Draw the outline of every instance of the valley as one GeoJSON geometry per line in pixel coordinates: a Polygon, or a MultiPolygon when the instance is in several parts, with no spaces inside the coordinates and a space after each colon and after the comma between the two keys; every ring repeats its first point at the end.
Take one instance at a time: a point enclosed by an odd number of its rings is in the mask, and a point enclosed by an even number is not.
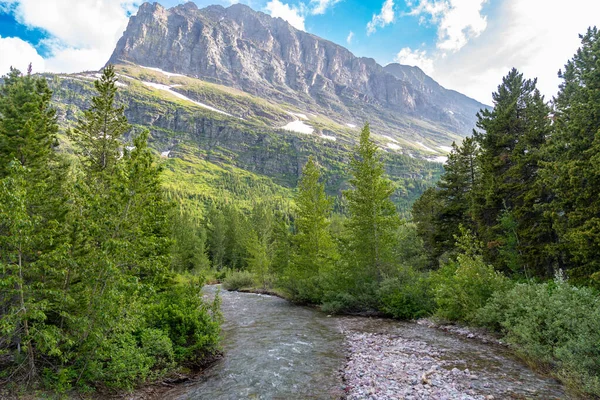
{"type": "MultiPolygon", "coordinates": [[[[416,38],[385,65],[312,33],[321,30],[304,23],[332,17],[341,25],[370,16],[370,12],[337,18],[324,12],[346,7],[351,0],[286,4],[273,0],[255,9],[243,4],[199,6],[194,2],[119,3],[113,10],[122,23],[98,69],[54,68],[63,51],[84,54],[89,50],[62,43],[55,28],[26,28],[23,0],[0,4],[0,21],[8,20],[16,31],[39,36],[36,46],[50,68],[9,69],[0,81],[0,398],[175,398],[186,399],[289,398],[498,400],[506,398],[549,399],[594,399],[600,397],[600,179],[598,174],[600,111],[600,30],[591,26],[580,38],[580,47],[560,71],[557,96],[544,98],[538,80],[511,67],[491,95],[492,107],[442,86],[423,70],[449,83],[460,70],[438,70],[438,65],[454,66],[461,48],[487,29],[481,6],[470,15],[480,22],[451,31],[456,3],[405,2],[406,11],[390,0],[363,22],[366,32],[345,34],[346,44],[364,55],[366,42],[382,61],[379,36],[392,28],[436,36],[434,48],[416,38]],[[413,26],[394,26],[397,18],[413,26]]],[[[476,61],[460,81],[465,89],[485,85],[504,63],[491,56],[476,61]],[[486,75],[469,73],[489,62],[486,75]]],[[[104,36],[101,29],[89,34],[76,26],[93,21],[74,5],[77,16],[61,27],[78,32],[83,42],[104,36]]],[[[34,42],[0,36],[0,49],[14,55],[34,42]]],[[[45,18],[55,22],[64,18],[50,3],[45,18]]],[[[532,49],[505,41],[516,57],[532,49]]],[[[505,54],[503,46],[490,46],[489,54],[505,54]]],[[[325,26],[325,38],[340,36],[325,26]]],[[[73,57],[72,65],[88,65],[73,57]]]]}

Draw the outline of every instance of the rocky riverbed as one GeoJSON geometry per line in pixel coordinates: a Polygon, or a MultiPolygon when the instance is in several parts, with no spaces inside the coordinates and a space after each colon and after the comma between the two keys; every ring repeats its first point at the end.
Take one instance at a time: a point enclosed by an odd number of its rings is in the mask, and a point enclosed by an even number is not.
{"type": "Polygon", "coordinates": [[[425,324],[406,323],[379,319],[341,318],[340,323],[346,341],[347,361],[343,369],[343,377],[347,399],[417,399],[476,400],[509,399],[571,399],[556,381],[539,375],[528,369],[512,357],[510,353],[502,346],[486,344],[481,341],[466,339],[478,337],[476,333],[468,334],[463,327],[460,333],[452,334],[433,329],[425,324]]]}

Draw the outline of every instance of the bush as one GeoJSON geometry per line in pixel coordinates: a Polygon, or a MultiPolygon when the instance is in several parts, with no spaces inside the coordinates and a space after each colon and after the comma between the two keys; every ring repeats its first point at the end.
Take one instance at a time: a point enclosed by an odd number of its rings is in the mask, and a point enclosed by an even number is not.
{"type": "Polygon", "coordinates": [[[102,381],[109,387],[130,390],[139,382],[143,381],[147,378],[154,363],[154,359],[140,350],[139,344],[134,335],[129,332],[124,332],[119,334],[114,335],[111,339],[104,342],[99,350],[101,358],[91,361],[94,363],[104,359],[104,363],[97,364],[89,369],[92,373],[97,374],[94,380],[102,381]]]}
{"type": "Polygon", "coordinates": [[[380,311],[394,318],[403,319],[414,319],[430,315],[434,309],[434,303],[432,297],[432,293],[428,276],[411,268],[404,268],[400,276],[384,280],[378,292],[379,306],[380,311]]]}
{"type": "Polygon", "coordinates": [[[165,370],[167,370],[175,365],[175,356],[171,340],[165,332],[157,329],[147,328],[142,331],[140,337],[142,351],[154,360],[154,368],[159,370],[158,374],[165,370]]]}
{"type": "Polygon", "coordinates": [[[326,313],[331,314],[335,314],[355,312],[361,308],[358,299],[354,296],[348,293],[344,292],[340,292],[338,293],[330,293],[326,294],[322,305],[321,306],[321,310],[326,313]]]}
{"type": "Polygon", "coordinates": [[[231,271],[223,281],[223,286],[226,290],[233,291],[254,286],[255,282],[254,280],[254,276],[251,272],[245,271],[231,271]]]}
{"type": "Polygon", "coordinates": [[[324,293],[321,309],[324,312],[332,314],[339,314],[344,313],[351,314],[370,313],[378,309],[377,299],[376,295],[378,286],[375,282],[364,281],[360,288],[350,286],[344,289],[338,288],[334,290],[330,290],[324,293]]]}
{"type": "Polygon", "coordinates": [[[554,282],[538,284],[518,284],[506,293],[497,293],[490,299],[489,303],[477,313],[477,322],[503,332],[506,336],[506,340],[524,357],[552,368],[556,376],[583,393],[600,396],[600,299],[597,293],[591,289],[574,287],[558,277],[554,282]]]}
{"type": "Polygon", "coordinates": [[[320,304],[323,298],[323,273],[320,273],[313,275],[302,274],[295,265],[290,265],[285,276],[279,281],[279,285],[283,288],[288,295],[291,301],[298,304],[320,304]]]}
{"type": "MultiPolygon", "coordinates": [[[[220,334],[220,325],[222,318],[219,310],[220,300],[218,295],[212,304],[205,303],[200,296],[200,283],[191,283],[183,286],[177,286],[161,294],[157,303],[151,307],[147,315],[148,326],[160,330],[166,334],[172,343],[175,361],[197,367],[218,350],[218,345],[220,334]]],[[[169,351],[162,338],[155,335],[151,338],[147,337],[147,343],[149,347],[151,343],[162,347],[154,348],[164,355],[169,351]]]]}
{"type": "Polygon", "coordinates": [[[431,275],[435,302],[437,306],[435,314],[439,317],[448,320],[472,322],[478,310],[485,305],[489,298],[496,292],[504,292],[510,288],[511,284],[508,278],[498,272],[490,265],[485,264],[481,255],[469,254],[459,254],[456,261],[450,262],[431,275]]]}

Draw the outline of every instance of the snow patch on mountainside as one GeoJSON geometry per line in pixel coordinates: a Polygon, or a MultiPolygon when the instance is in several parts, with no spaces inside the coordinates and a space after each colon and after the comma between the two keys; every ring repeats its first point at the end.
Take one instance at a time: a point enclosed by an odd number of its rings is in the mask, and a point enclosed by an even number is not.
{"type": "Polygon", "coordinates": [[[401,148],[398,144],[392,143],[387,143],[387,148],[394,150],[400,150],[401,148]]]}
{"type": "Polygon", "coordinates": [[[296,117],[302,120],[309,120],[309,119],[305,114],[299,113],[288,112],[289,115],[296,117]]]}
{"type": "Polygon", "coordinates": [[[158,68],[142,66],[140,65],[141,68],[147,69],[162,73],[164,75],[170,78],[171,77],[186,77],[186,75],[179,74],[175,73],[171,73],[160,69],[158,68]]]}
{"type": "Polygon", "coordinates": [[[228,116],[232,116],[231,114],[215,108],[206,104],[195,101],[184,95],[180,93],[173,91],[172,88],[178,86],[178,85],[169,86],[161,84],[150,82],[142,81],[143,84],[150,87],[168,92],[176,97],[186,101],[188,101],[203,108],[228,116]]]}
{"type": "Polygon", "coordinates": [[[439,152],[427,146],[421,142],[416,142],[416,144],[420,146],[424,149],[431,152],[436,153],[438,153],[439,152]]]}
{"type": "Polygon", "coordinates": [[[296,132],[306,134],[311,134],[314,132],[314,128],[304,123],[304,122],[299,120],[295,120],[295,121],[289,123],[284,126],[280,128],[289,131],[296,132]]]}
{"type": "Polygon", "coordinates": [[[447,159],[447,157],[443,156],[437,156],[439,157],[429,158],[427,160],[438,163],[446,163],[447,159]]]}
{"type": "Polygon", "coordinates": [[[358,127],[354,124],[348,123],[346,123],[346,127],[347,126],[354,129],[354,128],[358,127]]]}
{"type": "Polygon", "coordinates": [[[396,143],[400,143],[397,140],[389,136],[383,135],[380,136],[390,141],[391,142],[396,143]]]}
{"type": "Polygon", "coordinates": [[[324,139],[330,140],[332,141],[336,141],[337,139],[336,137],[329,135],[322,134],[320,137],[324,139]]]}
{"type": "Polygon", "coordinates": [[[450,146],[439,146],[437,147],[444,151],[450,153],[452,151],[452,147],[450,146]]]}

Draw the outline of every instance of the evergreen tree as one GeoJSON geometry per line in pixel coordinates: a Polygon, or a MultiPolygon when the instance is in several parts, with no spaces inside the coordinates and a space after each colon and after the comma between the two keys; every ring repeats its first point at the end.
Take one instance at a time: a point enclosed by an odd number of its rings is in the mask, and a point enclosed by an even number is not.
{"type": "Polygon", "coordinates": [[[428,256],[428,262],[429,266],[434,268],[438,266],[439,257],[447,250],[447,238],[444,237],[440,228],[440,218],[443,208],[443,202],[438,187],[433,187],[425,190],[421,196],[416,200],[412,207],[412,217],[413,221],[416,225],[417,233],[422,240],[428,256]]]}
{"type": "Polygon", "coordinates": [[[336,257],[334,244],[329,231],[330,217],[332,210],[332,201],[325,193],[324,183],[320,182],[320,170],[311,156],[303,169],[296,197],[297,212],[295,221],[296,231],[294,238],[294,254],[288,275],[288,287],[299,301],[318,302],[321,298],[322,285],[320,281],[322,272],[330,269],[336,257]]]}
{"type": "Polygon", "coordinates": [[[173,233],[172,266],[173,270],[180,272],[198,272],[210,268],[210,262],[208,258],[206,244],[207,235],[205,229],[195,221],[189,213],[185,212],[176,212],[173,217],[173,233]]]}
{"type": "Polygon", "coordinates": [[[111,64],[104,68],[101,78],[93,83],[99,95],[94,97],[90,108],[84,112],[83,118],[79,120],[75,128],[68,133],[74,141],[79,154],[83,156],[87,167],[95,171],[103,171],[112,169],[119,157],[122,137],[131,128],[124,114],[124,106],[116,106],[117,77],[111,64]]]}
{"type": "Polygon", "coordinates": [[[255,274],[264,289],[266,289],[270,278],[274,247],[273,238],[274,215],[270,207],[264,203],[256,203],[253,209],[251,217],[252,225],[252,229],[246,243],[246,247],[248,268],[255,274]]]}
{"type": "Polygon", "coordinates": [[[459,226],[472,227],[473,223],[471,212],[473,205],[473,188],[477,181],[479,173],[476,165],[477,147],[472,138],[466,138],[460,147],[453,143],[451,152],[444,166],[445,171],[437,185],[438,189],[430,189],[413,204],[413,219],[417,224],[419,233],[427,245],[431,266],[436,266],[438,258],[443,254],[454,249],[455,235],[459,235],[459,226]]]}
{"type": "MultiPolygon", "coordinates": [[[[527,230],[532,219],[537,218],[532,206],[541,200],[535,184],[537,176],[540,149],[549,131],[549,109],[536,88],[536,80],[526,80],[516,69],[512,69],[503,80],[497,92],[493,93],[494,110],[485,109],[478,113],[478,130],[474,131],[474,137],[480,149],[477,159],[481,178],[473,190],[472,214],[477,224],[477,232],[486,245],[486,258],[497,266],[509,270],[504,261],[506,257],[499,257],[499,249],[507,243],[507,234],[514,234],[504,230],[500,221],[504,212],[514,213],[515,219],[518,214],[520,229],[527,230]]],[[[526,241],[519,245],[521,256],[525,246],[530,253],[535,253],[538,243],[526,241]]],[[[525,236],[532,238],[543,236],[545,233],[528,232],[525,236]]]]}
{"type": "Polygon", "coordinates": [[[226,222],[222,211],[213,206],[209,211],[208,216],[208,228],[209,250],[212,266],[218,270],[224,269],[225,264],[226,246],[226,222]]]}
{"type": "Polygon", "coordinates": [[[7,175],[10,161],[16,159],[32,172],[30,179],[43,179],[49,175],[47,169],[49,160],[53,155],[53,147],[56,142],[58,127],[56,120],[55,111],[50,105],[52,95],[45,78],[29,75],[23,76],[18,70],[11,68],[9,74],[3,77],[4,82],[0,87],[0,178],[7,175]]]}
{"type": "Polygon", "coordinates": [[[245,268],[247,259],[245,242],[246,242],[249,230],[247,222],[246,216],[232,204],[228,204],[222,208],[226,230],[224,241],[225,250],[224,259],[224,263],[230,268],[240,270],[245,268]]]}
{"type": "Polygon", "coordinates": [[[394,191],[394,187],[391,181],[385,177],[383,164],[379,157],[378,148],[371,139],[369,125],[365,124],[360,135],[360,139],[350,164],[350,169],[352,176],[349,182],[352,188],[344,193],[347,200],[350,216],[347,223],[350,236],[350,246],[352,257],[350,264],[356,267],[354,272],[380,282],[392,269],[393,249],[395,232],[399,224],[399,218],[394,205],[390,198],[394,191]]]}
{"type": "Polygon", "coordinates": [[[557,265],[562,268],[567,267],[571,269],[570,275],[582,282],[600,284],[600,200],[600,175],[598,167],[600,159],[600,69],[597,61],[600,57],[600,33],[597,28],[591,28],[581,37],[581,46],[573,57],[559,74],[563,81],[555,101],[555,128],[548,147],[549,159],[543,169],[543,183],[552,189],[553,195],[548,211],[558,235],[558,243],[550,249],[559,256],[557,265]]]}
{"type": "Polygon", "coordinates": [[[273,272],[278,278],[282,278],[286,272],[289,270],[291,263],[293,248],[292,239],[293,241],[292,228],[289,216],[287,213],[280,213],[275,219],[273,231],[273,237],[274,247],[272,267],[273,272]]]}

